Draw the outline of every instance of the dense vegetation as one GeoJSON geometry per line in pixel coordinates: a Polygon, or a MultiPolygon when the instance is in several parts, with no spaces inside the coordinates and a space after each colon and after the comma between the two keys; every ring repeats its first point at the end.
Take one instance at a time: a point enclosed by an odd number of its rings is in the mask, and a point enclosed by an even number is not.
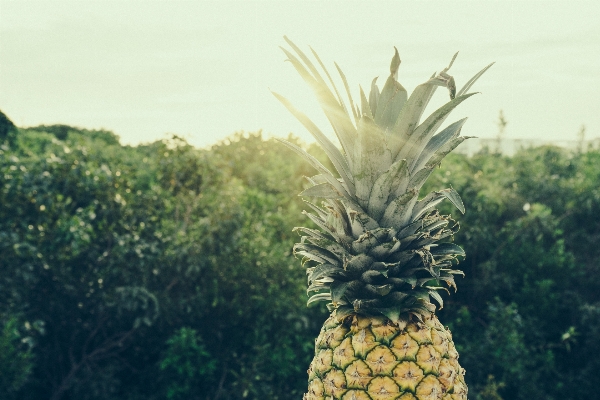
{"type": "MultiPolygon", "coordinates": [[[[135,147],[121,146],[113,133],[56,126],[18,129],[2,114],[0,120],[0,399],[112,399],[300,399],[306,385],[306,369],[312,356],[314,340],[326,315],[325,307],[305,308],[305,273],[290,252],[296,237],[291,228],[308,222],[300,214],[304,204],[296,195],[302,188],[302,175],[313,175],[311,168],[277,142],[262,139],[260,134],[236,135],[208,150],[197,150],[178,137],[135,147]]],[[[546,147],[525,150],[510,158],[486,151],[470,158],[450,155],[425,189],[454,185],[467,206],[467,214],[454,216],[463,225],[455,240],[468,254],[461,264],[467,275],[458,281],[459,291],[448,298],[439,318],[452,329],[473,400],[591,399],[600,384],[600,296],[596,277],[600,272],[600,184],[600,150],[571,154],[558,148],[546,147]]]]}

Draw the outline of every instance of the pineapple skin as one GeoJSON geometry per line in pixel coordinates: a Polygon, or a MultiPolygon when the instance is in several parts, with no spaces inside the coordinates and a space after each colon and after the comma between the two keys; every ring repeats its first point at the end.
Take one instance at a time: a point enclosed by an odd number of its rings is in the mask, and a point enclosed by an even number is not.
{"type": "Polygon", "coordinates": [[[308,371],[308,391],[302,399],[307,400],[467,400],[467,386],[464,379],[465,370],[458,363],[458,354],[455,348],[450,331],[441,324],[435,315],[424,318],[422,322],[410,321],[403,328],[384,317],[369,317],[354,315],[338,320],[333,313],[325,322],[315,344],[315,355],[308,371]]]}

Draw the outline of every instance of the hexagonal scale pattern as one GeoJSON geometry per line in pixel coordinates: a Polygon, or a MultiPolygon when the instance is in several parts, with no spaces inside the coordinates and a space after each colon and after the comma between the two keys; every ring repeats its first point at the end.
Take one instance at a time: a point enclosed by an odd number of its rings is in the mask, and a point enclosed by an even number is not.
{"type": "Polygon", "coordinates": [[[303,399],[308,400],[467,400],[467,387],[464,380],[464,371],[458,363],[458,354],[453,343],[451,334],[434,316],[421,322],[410,322],[402,329],[385,319],[352,316],[338,322],[331,316],[325,323],[315,343],[315,356],[309,369],[309,387],[303,399]]]}

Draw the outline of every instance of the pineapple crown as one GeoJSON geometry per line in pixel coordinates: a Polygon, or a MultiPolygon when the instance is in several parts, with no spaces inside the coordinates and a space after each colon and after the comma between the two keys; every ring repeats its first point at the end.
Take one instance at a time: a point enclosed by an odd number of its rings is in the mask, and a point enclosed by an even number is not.
{"type": "Polygon", "coordinates": [[[348,96],[349,107],[342,99],[330,75],[315,51],[311,51],[329,81],[331,88],[307,56],[285,36],[286,41],[296,54],[282,48],[289,61],[314,92],[341,145],[341,150],[327,138],[315,124],[281,95],[273,92],[276,98],[303,124],[319,143],[338,173],[338,178],[312,155],[294,144],[284,140],[280,141],[307,160],[319,173],[307,179],[311,186],[299,195],[322,200],[321,206],[306,200],[312,212],[304,212],[319,229],[296,227],[302,240],[294,246],[294,255],[302,257],[302,264],[307,268],[309,303],[328,301],[328,307],[339,319],[354,313],[372,315],[382,314],[396,323],[405,323],[414,317],[418,319],[432,314],[436,308],[431,299],[444,306],[438,291],[450,286],[456,290],[454,276],[463,272],[454,268],[458,256],[464,256],[464,250],[449,241],[458,228],[449,215],[441,215],[435,207],[446,198],[464,214],[464,206],[457,192],[451,188],[432,192],[419,200],[419,192],[423,184],[443,158],[467,138],[459,135],[466,118],[451,124],[437,134],[439,128],[453,109],[476,93],[467,93],[473,84],[493,63],[481,70],[456,93],[455,79],[447,73],[458,53],[453,58],[447,67],[416,88],[410,96],[397,79],[401,61],[396,48],[390,67],[390,73],[381,92],[373,79],[368,100],[360,87],[360,107],[354,103],[347,81],[339,66],[335,64],[348,96]],[[450,100],[420,123],[423,112],[438,86],[449,89],[450,100]]]}

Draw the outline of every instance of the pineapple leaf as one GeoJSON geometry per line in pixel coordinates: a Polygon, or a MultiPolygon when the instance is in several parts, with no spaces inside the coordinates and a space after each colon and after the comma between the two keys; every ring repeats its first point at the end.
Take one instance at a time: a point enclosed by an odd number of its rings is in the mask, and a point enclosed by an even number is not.
{"type": "Polygon", "coordinates": [[[428,195],[417,203],[413,210],[412,219],[414,221],[418,219],[428,211],[430,210],[446,198],[460,211],[464,214],[465,210],[463,203],[460,197],[456,191],[452,188],[439,191],[429,193],[428,195]]]}
{"type": "Polygon", "coordinates": [[[423,222],[422,220],[418,220],[413,222],[405,227],[396,234],[396,237],[400,240],[404,240],[405,238],[414,234],[423,227],[423,222]]]}
{"type": "Polygon", "coordinates": [[[407,93],[403,86],[397,81],[397,74],[400,63],[400,58],[396,48],[390,67],[390,74],[379,97],[377,110],[374,117],[375,122],[384,130],[392,128],[395,124],[400,111],[407,99],[407,93]]]}
{"type": "Polygon", "coordinates": [[[340,259],[348,258],[349,255],[346,249],[342,246],[334,241],[327,239],[311,239],[310,242],[315,245],[322,248],[327,251],[328,251],[335,255],[340,259]]]}
{"type": "Polygon", "coordinates": [[[398,285],[408,284],[413,288],[415,288],[417,281],[416,277],[412,276],[408,276],[410,277],[402,277],[404,278],[394,277],[388,278],[388,281],[393,284],[398,285]]]}
{"type": "Polygon", "coordinates": [[[315,281],[307,288],[307,294],[311,293],[312,292],[321,292],[321,291],[329,289],[330,285],[333,280],[330,278],[326,277],[315,281]]]}
{"type": "Polygon", "coordinates": [[[459,275],[465,276],[465,273],[461,270],[442,270],[450,274],[459,275]]]}
{"type": "Polygon", "coordinates": [[[311,51],[313,55],[320,65],[322,69],[328,78],[328,79],[330,83],[333,88],[336,95],[339,103],[347,115],[349,113],[348,112],[344,102],[332,78],[327,69],[314,49],[313,50],[311,46],[311,51]]]}
{"type": "Polygon", "coordinates": [[[375,310],[379,312],[389,319],[394,323],[398,323],[401,314],[404,308],[400,307],[390,307],[388,308],[379,308],[375,310]]]}
{"type": "Polygon", "coordinates": [[[427,168],[427,167],[420,170],[413,175],[410,180],[408,184],[408,186],[414,188],[418,191],[420,190],[422,186],[429,177],[433,171],[433,168],[427,168]]]}
{"type": "Polygon", "coordinates": [[[384,131],[392,127],[395,123],[401,108],[407,99],[407,92],[397,80],[398,71],[401,61],[397,50],[394,46],[395,53],[392,59],[390,67],[390,75],[387,79],[378,101],[379,105],[375,114],[374,119],[377,124],[382,127],[384,131]]]}
{"type": "Polygon", "coordinates": [[[313,185],[324,183],[327,183],[328,181],[322,174],[318,174],[310,177],[306,177],[305,175],[305,179],[306,179],[313,185]]]}
{"type": "Polygon", "coordinates": [[[379,245],[370,250],[369,254],[379,259],[385,258],[390,254],[398,250],[401,243],[395,239],[391,241],[386,243],[384,243],[379,245]]]}
{"type": "Polygon", "coordinates": [[[466,93],[477,80],[495,63],[493,62],[487,66],[470,79],[460,90],[457,95],[460,96],[466,93]]]}
{"type": "Polygon", "coordinates": [[[304,216],[305,215],[314,223],[325,232],[335,237],[339,237],[339,236],[336,232],[331,230],[330,228],[326,226],[322,219],[315,215],[305,211],[303,211],[304,216]]]}
{"type": "Polygon", "coordinates": [[[328,176],[333,177],[332,173],[324,166],[313,156],[304,150],[294,144],[283,139],[277,138],[276,140],[280,141],[283,144],[301,156],[306,160],[316,169],[322,174],[325,179],[329,180],[328,176]]]}
{"type": "Polygon", "coordinates": [[[465,212],[465,208],[463,203],[462,200],[457,192],[452,188],[448,189],[446,189],[441,191],[441,192],[463,215],[465,212]]]}
{"type": "Polygon", "coordinates": [[[369,104],[371,111],[373,115],[375,114],[377,109],[380,93],[378,86],[376,85],[377,77],[376,77],[372,80],[371,87],[369,98],[369,104]]]}
{"type": "Polygon", "coordinates": [[[349,190],[350,194],[354,194],[354,186],[352,176],[346,160],[340,151],[321,131],[306,115],[298,110],[284,97],[275,92],[272,92],[275,97],[302,123],[313,136],[321,146],[333,164],[345,183],[349,190]]]}
{"type": "MultiPolygon", "coordinates": [[[[322,85],[329,90],[325,81],[319,73],[314,65],[301,49],[297,46],[286,36],[284,36],[284,40],[289,44],[300,57],[304,63],[308,66],[313,75],[318,81],[322,85]]],[[[319,63],[321,67],[327,76],[336,94],[339,103],[347,114],[347,111],[344,103],[329,73],[321,61],[317,53],[311,48],[310,49],[313,54],[319,63]]]]}
{"type": "Polygon", "coordinates": [[[471,93],[466,95],[460,96],[448,102],[433,113],[422,123],[415,129],[410,138],[398,154],[397,159],[406,158],[410,163],[419,156],[429,140],[435,133],[439,127],[450,113],[455,108],[462,102],[476,93],[471,93]]]}
{"type": "Polygon", "coordinates": [[[310,297],[307,303],[307,306],[309,306],[313,303],[323,301],[331,301],[331,294],[329,293],[319,293],[310,297]]]}
{"type": "Polygon", "coordinates": [[[333,199],[341,198],[343,196],[339,192],[335,190],[335,188],[328,183],[322,183],[308,188],[299,194],[299,196],[310,197],[315,197],[333,199]]]}
{"type": "Polygon", "coordinates": [[[367,231],[366,233],[362,235],[350,245],[353,252],[357,254],[370,252],[369,251],[378,244],[377,238],[367,231]]]}
{"type": "Polygon", "coordinates": [[[360,120],[358,126],[359,143],[356,144],[355,149],[361,153],[355,158],[358,162],[354,165],[360,169],[354,172],[356,192],[356,198],[363,209],[367,207],[372,188],[374,183],[380,174],[388,169],[391,164],[391,153],[386,149],[384,135],[379,126],[371,119],[364,115],[360,120]]]}
{"type": "Polygon", "coordinates": [[[349,101],[349,105],[352,110],[354,118],[355,118],[355,122],[358,123],[359,117],[354,107],[354,102],[352,98],[351,92],[346,78],[345,75],[337,63],[334,63],[335,66],[341,78],[348,96],[349,101]]]}
{"type": "Polygon", "coordinates": [[[402,85],[391,76],[387,80],[380,95],[376,114],[375,115],[375,122],[385,130],[391,129],[395,124],[400,111],[407,99],[407,92],[402,85]]]}
{"type": "Polygon", "coordinates": [[[356,130],[350,119],[345,107],[333,95],[329,88],[324,84],[316,80],[304,67],[296,57],[286,50],[282,49],[294,67],[301,76],[311,87],[328,119],[333,127],[336,134],[345,152],[349,155],[353,154],[352,150],[354,141],[357,135],[356,130]]]}
{"type": "Polygon", "coordinates": [[[381,223],[382,226],[403,226],[407,221],[407,216],[409,216],[417,199],[418,193],[415,189],[411,189],[401,196],[390,202],[385,211],[381,223]]]}
{"type": "Polygon", "coordinates": [[[464,118],[450,125],[436,135],[431,138],[417,159],[415,159],[411,168],[411,172],[421,169],[440,148],[450,140],[458,136],[462,127],[468,118],[464,118]]]}
{"type": "Polygon", "coordinates": [[[382,277],[387,278],[387,271],[373,270],[367,270],[361,275],[360,280],[366,283],[371,283],[371,284],[378,280],[382,278],[382,277]]]}
{"type": "Polygon", "coordinates": [[[345,282],[335,281],[331,283],[330,288],[331,302],[336,303],[340,302],[345,294],[346,291],[351,282],[345,282]]]}
{"type": "Polygon", "coordinates": [[[444,86],[449,90],[450,99],[454,99],[456,95],[456,87],[454,78],[446,73],[450,69],[459,53],[455,53],[448,66],[437,75],[432,81],[435,85],[444,86]]]}
{"type": "Polygon", "coordinates": [[[394,304],[398,304],[398,306],[404,309],[406,306],[412,304],[416,300],[414,294],[420,289],[415,289],[415,292],[410,292],[410,294],[401,292],[396,292],[390,293],[387,297],[388,302],[390,302],[394,304]]]}
{"type": "Polygon", "coordinates": [[[287,36],[284,36],[284,39],[300,57],[304,63],[308,66],[313,75],[321,84],[326,85],[324,80],[321,76],[316,68],[309,59],[300,48],[293,43],[287,36]]]}
{"type": "Polygon", "coordinates": [[[444,200],[445,196],[439,191],[435,191],[437,192],[432,192],[425,196],[422,200],[418,201],[413,210],[412,219],[414,221],[418,219],[428,211],[444,200]]]}
{"type": "Polygon", "coordinates": [[[379,228],[379,224],[374,220],[370,216],[363,212],[357,212],[353,210],[349,210],[350,222],[351,231],[354,236],[357,237],[363,234],[367,231],[379,228]]]}
{"type": "Polygon", "coordinates": [[[305,251],[294,251],[294,255],[298,255],[303,256],[303,258],[302,265],[306,264],[306,262],[310,261],[314,261],[318,263],[319,264],[327,263],[333,260],[325,258],[320,255],[305,251]]]}
{"type": "Polygon", "coordinates": [[[437,246],[432,248],[430,251],[433,256],[454,255],[459,255],[464,256],[465,254],[464,250],[459,246],[453,243],[441,243],[437,246]]]}
{"type": "Polygon", "coordinates": [[[389,284],[381,285],[375,285],[367,284],[364,289],[372,294],[380,296],[385,296],[389,294],[393,288],[393,285],[389,284]]]}
{"type": "Polygon", "coordinates": [[[320,219],[320,220],[324,222],[326,219],[327,215],[326,211],[307,200],[305,199],[303,199],[304,203],[317,213],[317,215],[320,219]]]}
{"type": "Polygon", "coordinates": [[[321,278],[339,275],[344,273],[344,270],[340,267],[329,264],[322,264],[315,267],[308,277],[308,281],[311,282],[321,278]]]}
{"type": "Polygon", "coordinates": [[[398,70],[401,63],[401,60],[397,48],[394,46],[395,53],[390,64],[390,75],[394,77],[396,80],[398,77],[398,70]]]}
{"type": "Polygon", "coordinates": [[[393,190],[389,197],[396,198],[404,194],[410,186],[409,185],[410,177],[408,169],[408,165],[405,159],[401,159],[396,161],[395,163],[400,163],[397,168],[396,172],[392,181],[391,186],[393,190]]]}
{"type": "Polygon", "coordinates": [[[389,169],[378,177],[373,186],[370,195],[367,209],[372,218],[376,220],[380,219],[384,211],[392,189],[401,186],[402,181],[408,181],[407,176],[406,160],[399,160],[391,165],[389,169]]]}
{"type": "MultiPolygon", "coordinates": [[[[444,270],[442,270],[438,279],[439,280],[446,282],[446,284],[450,287],[451,287],[456,291],[457,289],[453,274],[448,273],[444,270]]],[[[464,273],[461,271],[454,271],[453,269],[452,273],[457,274],[462,274],[464,277],[464,273]]]]}
{"type": "Polygon", "coordinates": [[[296,243],[293,248],[294,250],[294,254],[299,254],[304,256],[309,257],[309,254],[317,257],[326,261],[326,263],[332,264],[340,267],[342,263],[341,263],[337,255],[329,251],[324,249],[320,246],[307,243],[296,243]]]}
{"type": "Polygon", "coordinates": [[[434,155],[430,158],[425,167],[430,167],[432,168],[436,166],[441,162],[443,158],[465,140],[474,137],[466,136],[460,136],[450,140],[450,141],[446,143],[438,149],[434,155]]]}
{"type": "Polygon", "coordinates": [[[324,235],[321,231],[304,227],[295,227],[291,230],[294,232],[298,231],[304,233],[306,233],[307,237],[325,240],[332,240],[332,237],[328,237],[324,235]]]}
{"type": "Polygon", "coordinates": [[[447,220],[443,219],[439,219],[429,224],[424,224],[423,229],[432,232],[438,229],[439,228],[447,226],[448,222],[447,220]]]}
{"type": "Polygon", "coordinates": [[[342,185],[332,174],[328,169],[324,166],[314,157],[304,150],[294,144],[287,141],[283,139],[276,139],[298,154],[306,159],[314,168],[318,170],[329,183],[345,198],[352,204],[355,204],[354,198],[350,195],[342,185]]]}
{"type": "Polygon", "coordinates": [[[344,269],[353,274],[361,274],[370,268],[374,261],[374,259],[366,254],[362,253],[350,259],[344,267],[344,269]]]}
{"type": "Polygon", "coordinates": [[[364,115],[368,116],[369,118],[373,119],[373,115],[368,101],[362,87],[359,86],[360,90],[361,102],[361,117],[364,115]]]}
{"type": "Polygon", "coordinates": [[[422,114],[430,99],[437,88],[438,87],[429,81],[416,87],[402,108],[390,135],[388,137],[388,144],[392,153],[393,159],[397,159],[397,155],[404,146],[407,141],[418,124],[422,114]]]}
{"type": "MultiPolygon", "coordinates": [[[[390,146],[394,159],[399,152],[407,147],[405,144],[416,129],[422,115],[437,87],[441,85],[449,88],[451,100],[455,99],[455,86],[453,77],[446,73],[451,67],[458,54],[457,52],[453,57],[449,65],[439,74],[434,74],[426,83],[417,86],[401,111],[393,131],[395,134],[391,135],[390,146]]],[[[398,158],[406,158],[402,156],[398,158]]]]}
{"type": "Polygon", "coordinates": [[[443,307],[443,300],[439,293],[434,289],[430,290],[429,291],[429,295],[440,305],[440,309],[444,308],[443,307]]]}
{"type": "Polygon", "coordinates": [[[350,306],[346,305],[341,305],[343,306],[340,306],[336,309],[334,314],[333,314],[337,321],[341,321],[345,318],[354,313],[354,309],[350,306]]]}

